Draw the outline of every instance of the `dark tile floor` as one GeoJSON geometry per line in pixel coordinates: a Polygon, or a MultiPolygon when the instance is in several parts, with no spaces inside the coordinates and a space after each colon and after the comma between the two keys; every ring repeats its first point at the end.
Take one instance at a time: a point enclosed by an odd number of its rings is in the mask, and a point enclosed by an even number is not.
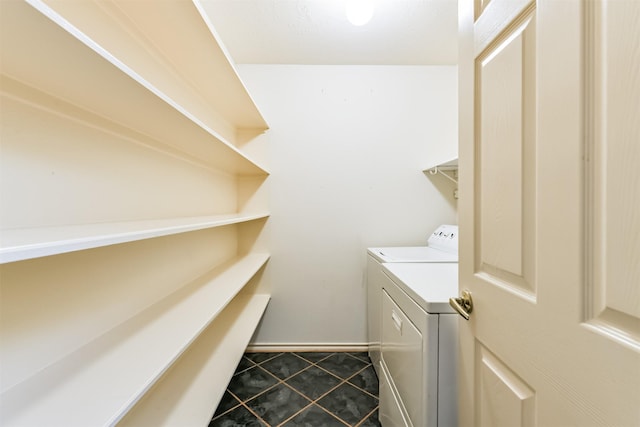
{"type": "Polygon", "coordinates": [[[369,427],[380,426],[378,419],[378,380],[367,353],[245,353],[208,427],[298,427],[334,427],[346,426],[369,427]]]}

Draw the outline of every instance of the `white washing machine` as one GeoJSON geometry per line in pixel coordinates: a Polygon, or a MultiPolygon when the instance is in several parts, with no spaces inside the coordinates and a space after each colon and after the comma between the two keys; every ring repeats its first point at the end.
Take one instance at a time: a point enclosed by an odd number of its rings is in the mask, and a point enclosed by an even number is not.
{"type": "Polygon", "coordinates": [[[379,419],[383,427],[434,427],[457,426],[457,328],[459,315],[449,306],[449,297],[458,293],[458,263],[384,263],[383,268],[384,281],[382,287],[380,389],[380,400],[379,419]]]}
{"type": "Polygon", "coordinates": [[[367,319],[369,354],[377,374],[381,377],[380,366],[380,342],[382,299],[382,288],[385,278],[382,267],[382,263],[458,263],[458,227],[454,225],[441,225],[429,236],[426,246],[406,247],[380,247],[368,249],[367,266],[367,319]]]}

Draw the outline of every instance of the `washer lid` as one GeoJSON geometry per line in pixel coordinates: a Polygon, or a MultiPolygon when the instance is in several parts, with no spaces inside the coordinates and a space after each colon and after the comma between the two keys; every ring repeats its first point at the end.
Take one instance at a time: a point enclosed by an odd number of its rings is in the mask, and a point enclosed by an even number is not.
{"type": "Polygon", "coordinates": [[[419,305],[428,313],[455,313],[449,303],[449,298],[458,296],[458,263],[383,263],[383,269],[388,276],[419,305]]]}
{"type": "Polygon", "coordinates": [[[384,263],[395,262],[408,262],[412,263],[419,262],[451,262],[458,263],[458,257],[457,253],[446,252],[426,246],[418,246],[414,247],[392,247],[370,248],[367,251],[379,261],[384,263]]]}

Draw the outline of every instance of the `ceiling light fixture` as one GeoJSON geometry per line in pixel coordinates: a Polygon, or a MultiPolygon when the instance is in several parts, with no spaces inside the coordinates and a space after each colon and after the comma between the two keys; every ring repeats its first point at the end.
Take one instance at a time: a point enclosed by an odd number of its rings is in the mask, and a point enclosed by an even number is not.
{"type": "Polygon", "coordinates": [[[374,6],[373,0],[348,0],[345,9],[347,17],[350,23],[356,26],[360,26],[364,25],[370,21],[373,16],[375,7],[374,6]]]}

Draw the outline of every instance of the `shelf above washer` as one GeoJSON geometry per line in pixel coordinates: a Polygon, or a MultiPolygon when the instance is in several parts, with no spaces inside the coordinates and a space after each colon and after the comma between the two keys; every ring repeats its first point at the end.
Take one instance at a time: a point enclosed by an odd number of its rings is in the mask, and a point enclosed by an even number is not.
{"type": "Polygon", "coordinates": [[[450,160],[427,167],[422,171],[426,174],[435,175],[439,173],[451,181],[458,185],[457,177],[458,165],[458,157],[450,160]],[[444,172],[447,171],[453,172],[453,176],[450,175],[444,172]]]}

